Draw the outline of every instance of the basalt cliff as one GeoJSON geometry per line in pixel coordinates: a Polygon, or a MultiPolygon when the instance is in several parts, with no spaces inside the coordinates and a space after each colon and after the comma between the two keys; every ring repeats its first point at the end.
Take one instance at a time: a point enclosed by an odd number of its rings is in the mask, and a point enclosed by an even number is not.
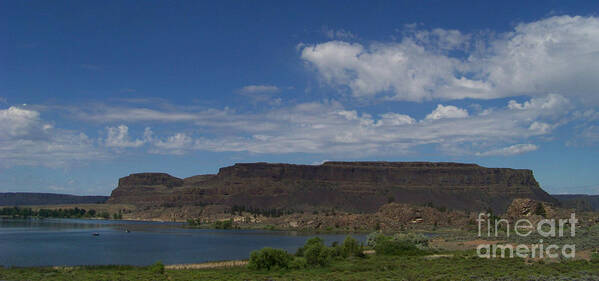
{"type": "Polygon", "coordinates": [[[531,170],[500,168],[487,168],[474,164],[417,162],[326,162],[321,165],[306,165],[255,163],[244,163],[222,168],[216,175],[200,175],[182,179],[163,173],[140,173],[121,178],[117,187],[112,193],[108,203],[126,203],[133,204],[148,210],[154,208],[197,206],[219,206],[230,209],[235,206],[254,209],[276,209],[300,211],[336,210],[354,213],[366,213],[375,212],[382,206],[391,202],[433,206],[459,210],[479,211],[490,208],[497,213],[504,213],[514,198],[527,198],[557,204],[555,199],[541,189],[531,170]]]}

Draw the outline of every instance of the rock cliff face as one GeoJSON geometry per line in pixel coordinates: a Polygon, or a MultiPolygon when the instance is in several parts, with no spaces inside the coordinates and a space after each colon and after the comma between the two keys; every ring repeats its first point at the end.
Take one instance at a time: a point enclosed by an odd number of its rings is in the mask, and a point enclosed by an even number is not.
{"type": "Polygon", "coordinates": [[[112,192],[109,203],[130,203],[148,207],[155,206],[213,205],[240,206],[264,209],[310,210],[329,209],[333,208],[350,212],[373,212],[388,202],[415,204],[430,204],[434,206],[473,211],[491,208],[496,212],[503,213],[514,198],[529,198],[556,204],[556,200],[540,188],[531,171],[500,168],[487,168],[472,164],[416,162],[327,162],[321,165],[306,165],[251,163],[238,164],[220,169],[218,175],[204,175],[181,179],[162,173],[150,173],[134,174],[120,179],[118,187],[112,192]]]}

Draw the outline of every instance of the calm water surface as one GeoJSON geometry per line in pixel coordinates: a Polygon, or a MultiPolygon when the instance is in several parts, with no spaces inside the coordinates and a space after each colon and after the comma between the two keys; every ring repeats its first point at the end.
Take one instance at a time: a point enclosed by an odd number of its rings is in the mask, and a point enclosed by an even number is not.
{"type": "MultiPolygon", "coordinates": [[[[87,265],[117,264],[148,265],[160,260],[166,264],[195,263],[210,261],[237,259],[246,259],[251,251],[265,247],[281,248],[293,253],[299,247],[303,245],[306,240],[315,235],[304,235],[292,232],[241,230],[219,230],[189,229],[181,228],[182,224],[168,223],[68,219],[21,220],[0,219],[0,265],[7,266],[87,265]],[[97,232],[100,236],[92,236],[97,232]],[[128,233],[124,229],[132,231],[128,233]]],[[[346,235],[318,235],[329,244],[335,241],[342,242],[346,235]]],[[[351,235],[364,242],[366,235],[351,235]]]]}

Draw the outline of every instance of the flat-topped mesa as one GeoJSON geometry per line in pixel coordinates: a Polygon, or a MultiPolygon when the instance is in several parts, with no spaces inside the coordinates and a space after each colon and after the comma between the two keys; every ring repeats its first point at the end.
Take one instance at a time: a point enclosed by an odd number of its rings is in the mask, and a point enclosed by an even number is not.
{"type": "Polygon", "coordinates": [[[107,203],[121,203],[148,204],[159,205],[161,202],[170,200],[169,198],[173,191],[173,188],[183,186],[184,182],[183,180],[165,173],[136,173],[119,179],[119,182],[117,188],[113,190],[107,203]]]}
{"type": "Polygon", "coordinates": [[[397,162],[375,161],[343,162],[345,161],[325,161],[322,165],[349,166],[357,166],[364,167],[368,166],[379,167],[387,167],[408,168],[443,167],[447,168],[451,167],[460,168],[481,168],[481,166],[474,164],[466,163],[444,162],[397,162]]]}
{"type": "Polygon", "coordinates": [[[539,186],[531,170],[519,170],[504,168],[487,168],[474,164],[467,164],[444,162],[326,162],[321,165],[302,165],[258,163],[238,163],[232,166],[221,168],[218,174],[220,180],[258,178],[273,180],[310,180],[321,181],[354,182],[391,185],[433,187],[441,188],[446,187],[481,185],[492,185],[501,184],[510,186],[514,185],[539,186]]]}
{"type": "Polygon", "coordinates": [[[119,179],[119,187],[128,187],[151,186],[156,186],[177,187],[183,185],[183,180],[172,176],[166,173],[136,173],[119,179]]]}
{"type": "Polygon", "coordinates": [[[119,187],[113,191],[110,202],[129,203],[147,205],[177,206],[190,205],[210,205],[243,206],[264,209],[278,208],[300,210],[329,209],[333,208],[353,212],[373,212],[383,205],[391,201],[418,205],[431,203],[436,206],[475,211],[490,208],[499,213],[504,212],[514,198],[528,198],[540,201],[555,203],[555,199],[540,188],[531,170],[500,168],[486,168],[475,164],[420,162],[326,162],[321,165],[306,165],[259,163],[240,163],[220,169],[217,175],[194,176],[182,180],[166,174],[152,173],[134,174],[119,180],[119,187]]]}

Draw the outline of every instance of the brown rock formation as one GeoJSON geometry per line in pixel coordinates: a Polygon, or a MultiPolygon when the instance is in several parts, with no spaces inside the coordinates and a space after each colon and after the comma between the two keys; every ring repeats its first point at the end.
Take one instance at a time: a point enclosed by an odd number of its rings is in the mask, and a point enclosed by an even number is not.
{"type": "Polygon", "coordinates": [[[500,168],[487,168],[472,164],[416,162],[327,162],[321,165],[303,165],[256,163],[238,164],[220,169],[218,175],[203,175],[180,179],[161,173],[132,174],[119,180],[119,185],[112,193],[109,203],[128,203],[150,207],[209,205],[241,206],[265,209],[272,208],[294,210],[336,209],[351,212],[373,212],[390,201],[420,205],[427,204],[437,207],[443,206],[448,208],[473,211],[491,208],[498,213],[503,213],[514,198],[527,198],[554,203],[554,199],[540,188],[531,171],[500,168]]]}

